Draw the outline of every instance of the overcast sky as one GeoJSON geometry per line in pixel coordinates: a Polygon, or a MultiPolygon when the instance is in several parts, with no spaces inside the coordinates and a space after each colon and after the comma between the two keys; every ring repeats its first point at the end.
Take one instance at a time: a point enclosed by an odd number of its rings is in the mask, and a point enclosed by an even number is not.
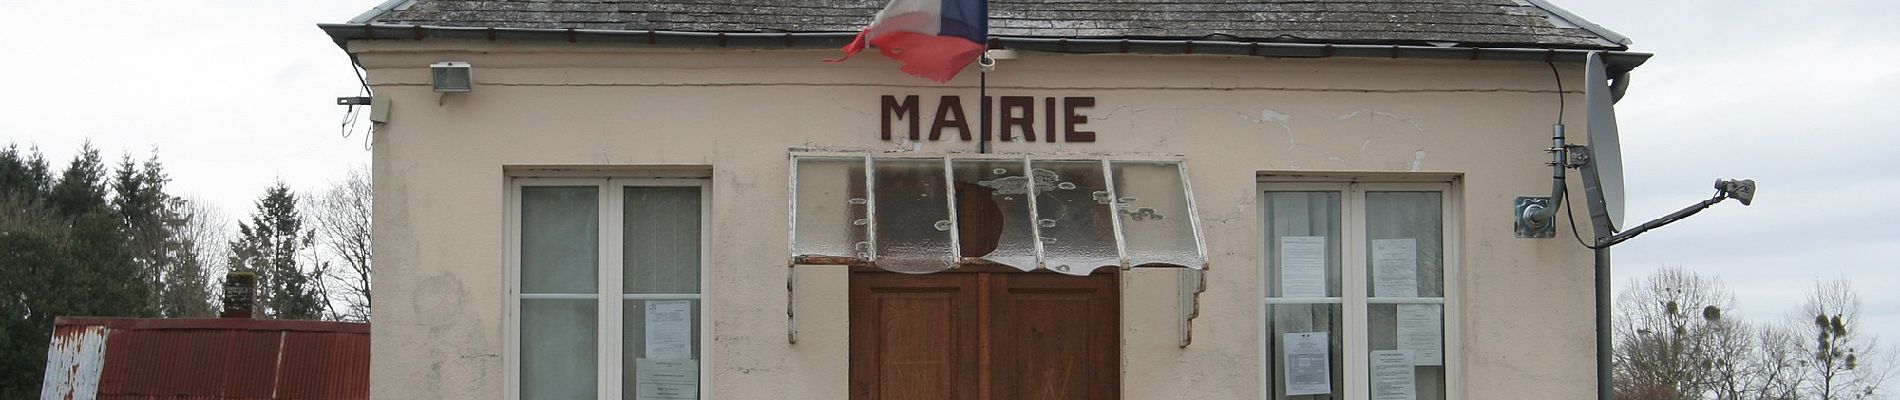
{"type": "Polygon", "coordinates": [[[1863,327],[1900,341],[1900,291],[1891,286],[1900,283],[1900,205],[1900,134],[1892,117],[1900,114],[1900,39],[1900,14],[1889,1],[1554,0],[1569,10],[1634,39],[1633,50],[1657,54],[1635,72],[1628,95],[1617,106],[1629,196],[1626,226],[1668,213],[1714,194],[1711,185],[1716,177],[1751,177],[1761,184],[1754,205],[1746,207],[1732,201],[1615,247],[1613,260],[1619,287],[1662,266],[1678,266],[1720,276],[1737,295],[1740,314],[1756,320],[1782,317],[1800,304],[1805,289],[1817,278],[1851,277],[1863,299],[1863,327]]]}
{"type": "MultiPolygon", "coordinates": [[[[1618,105],[1629,195],[1626,225],[1648,220],[1710,196],[1716,177],[1751,177],[1762,184],[1756,204],[1746,208],[1733,201],[1615,248],[1617,286],[1667,264],[1720,276],[1739,297],[1739,314],[1755,320],[1782,318],[1800,302],[1802,291],[1818,278],[1851,277],[1865,300],[1865,325],[1900,341],[1900,292],[1886,286],[1900,281],[1900,214],[1891,207],[1900,203],[1900,136],[1893,117],[1900,113],[1900,12],[1881,0],[1670,0],[1554,0],[1564,7],[1636,40],[1633,50],[1657,54],[1636,72],[1628,97],[1618,105]]],[[[88,137],[112,159],[128,152],[141,159],[156,148],[174,180],[171,190],[218,202],[235,217],[243,217],[265,186],[280,178],[300,190],[315,189],[369,160],[360,131],[346,140],[337,128],[344,111],[333,98],[353,94],[358,86],[346,57],[313,23],[346,21],[381,1],[110,1],[77,8],[67,2],[0,0],[0,89],[1,140],[38,145],[60,169],[88,137]]]]}
{"type": "Polygon", "coordinates": [[[334,105],[335,97],[353,95],[359,86],[347,57],[314,23],[345,21],[377,4],[380,0],[326,1],[110,1],[79,7],[67,2],[0,0],[0,75],[5,79],[0,96],[0,113],[10,122],[0,129],[0,140],[37,146],[62,170],[84,140],[90,139],[111,163],[127,152],[142,161],[156,148],[172,180],[172,192],[193,194],[222,205],[236,218],[243,218],[267,185],[280,178],[298,190],[313,190],[341,177],[352,165],[366,166],[370,160],[360,132],[345,140],[338,128],[345,108],[334,105]]]}

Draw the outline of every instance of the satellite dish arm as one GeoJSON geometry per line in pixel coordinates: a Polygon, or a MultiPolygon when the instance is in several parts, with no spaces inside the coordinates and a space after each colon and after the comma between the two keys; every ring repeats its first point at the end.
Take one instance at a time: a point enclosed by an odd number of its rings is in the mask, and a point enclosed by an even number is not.
{"type": "Polygon", "coordinates": [[[1592,148],[1588,146],[1575,146],[1569,150],[1578,161],[1585,197],[1583,201],[1586,205],[1593,228],[1595,233],[1593,237],[1598,242],[1596,247],[1606,246],[1601,243],[1603,239],[1616,235],[1618,231],[1614,220],[1610,215],[1605,191],[1600,179],[1599,166],[1593,156],[1592,148]]]}
{"type": "Polygon", "coordinates": [[[1597,247],[1611,246],[1630,239],[1645,232],[1686,218],[1712,206],[1727,198],[1723,194],[1717,193],[1713,198],[1702,201],[1655,220],[1649,221],[1625,231],[1619,232],[1606,237],[1599,237],[1597,247]]]}
{"type": "MultiPolygon", "coordinates": [[[[1650,230],[1684,219],[1725,200],[1733,198],[1741,201],[1744,206],[1751,205],[1756,182],[1751,179],[1741,180],[1719,180],[1715,182],[1716,194],[1712,197],[1667,215],[1620,232],[1611,232],[1598,230],[1596,248],[1605,248],[1626,241],[1650,230]]],[[[1598,218],[1594,211],[1591,217],[1600,229],[1607,225],[1607,217],[1598,218]]]]}

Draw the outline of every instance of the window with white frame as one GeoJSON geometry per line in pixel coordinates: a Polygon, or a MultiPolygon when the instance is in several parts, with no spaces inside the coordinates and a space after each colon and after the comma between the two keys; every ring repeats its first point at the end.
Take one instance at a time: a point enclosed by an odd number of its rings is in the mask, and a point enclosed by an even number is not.
{"type": "Polygon", "coordinates": [[[707,198],[705,180],[611,179],[515,179],[510,195],[509,332],[509,382],[513,399],[698,399],[705,395],[702,345],[708,336],[704,305],[707,280],[707,198]]]}
{"type": "Polygon", "coordinates": [[[1445,301],[1456,290],[1456,257],[1450,256],[1453,214],[1450,183],[1336,183],[1290,182],[1264,184],[1261,200],[1265,233],[1262,308],[1265,324],[1265,391],[1271,399],[1432,400],[1456,398],[1457,354],[1447,354],[1446,345],[1456,335],[1456,304],[1445,301]]]}

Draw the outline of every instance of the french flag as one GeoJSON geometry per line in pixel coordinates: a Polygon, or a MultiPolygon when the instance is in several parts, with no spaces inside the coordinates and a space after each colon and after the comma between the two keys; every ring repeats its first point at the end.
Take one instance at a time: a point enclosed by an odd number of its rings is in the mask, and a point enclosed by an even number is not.
{"type": "Polygon", "coordinates": [[[831,63],[842,62],[861,51],[868,45],[877,47],[881,53],[902,63],[904,72],[943,83],[949,81],[984,52],[987,41],[987,0],[892,0],[852,42],[843,48],[844,56],[838,59],[825,61],[831,63]]]}

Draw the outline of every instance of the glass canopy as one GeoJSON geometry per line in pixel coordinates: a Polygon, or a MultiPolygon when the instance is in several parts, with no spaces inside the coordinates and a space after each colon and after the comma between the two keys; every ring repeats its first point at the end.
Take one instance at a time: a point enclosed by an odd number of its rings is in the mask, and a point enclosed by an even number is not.
{"type": "Polygon", "coordinates": [[[1183,163],[1180,159],[1057,158],[962,155],[938,156],[848,154],[792,155],[791,208],[792,264],[862,264],[902,273],[932,273],[965,265],[1000,264],[1026,271],[1042,269],[1073,275],[1086,275],[1100,267],[1173,267],[1202,269],[1206,263],[1205,250],[1183,163]]]}

